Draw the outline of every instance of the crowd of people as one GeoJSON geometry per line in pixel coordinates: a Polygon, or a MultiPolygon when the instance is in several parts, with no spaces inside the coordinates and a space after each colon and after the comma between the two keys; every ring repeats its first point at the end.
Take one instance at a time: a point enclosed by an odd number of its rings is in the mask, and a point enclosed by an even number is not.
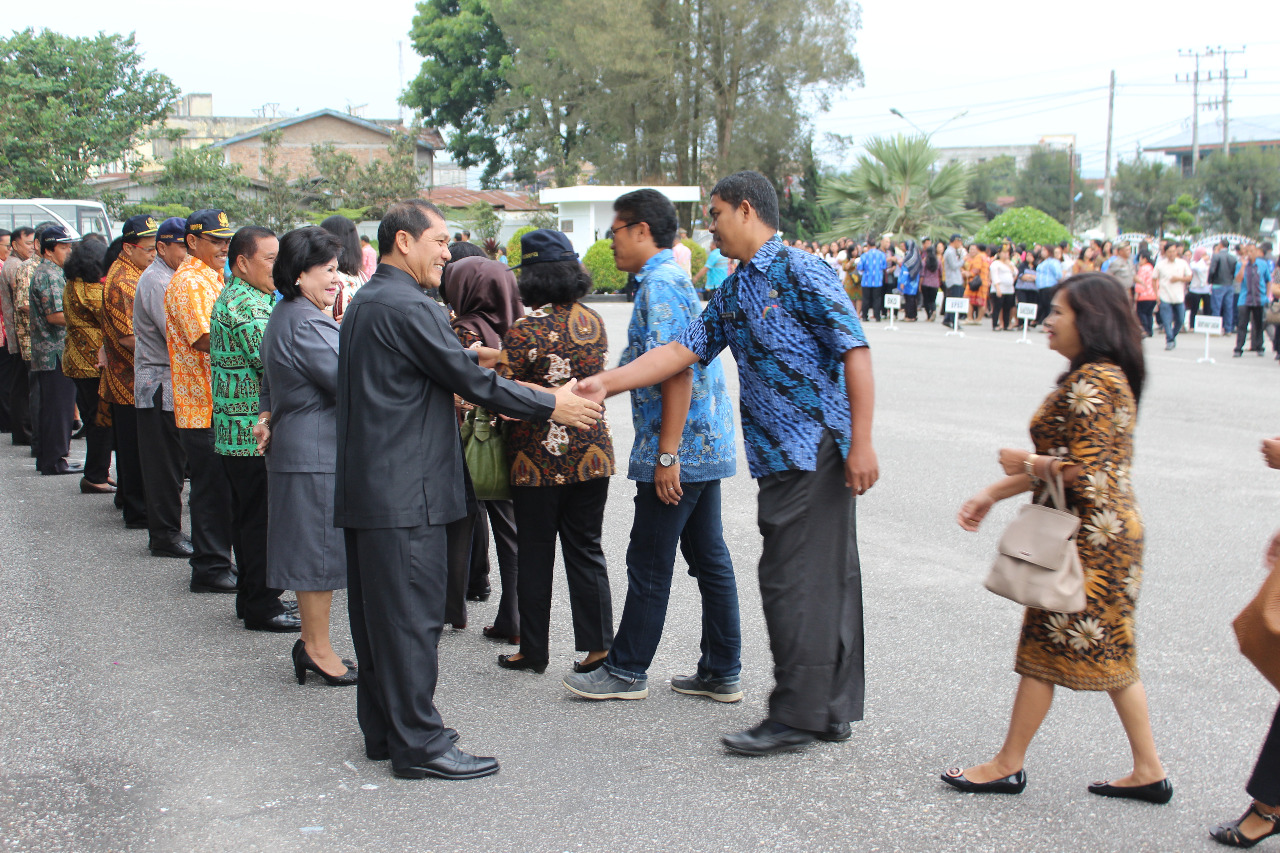
{"type": "MultiPolygon", "coordinates": [[[[958,523],[975,531],[995,502],[1063,483],[1064,500],[1083,523],[1077,546],[1085,575],[1085,609],[1070,614],[1027,608],[1015,669],[1021,677],[1005,744],[990,762],[946,771],[941,780],[965,792],[1018,794],[1028,785],[1023,759],[1058,687],[1109,692],[1133,750],[1132,772],[1088,787],[1093,795],[1167,803],[1174,793],[1156,750],[1136,661],[1134,621],[1142,574],[1143,529],[1130,478],[1134,426],[1145,379],[1141,282],[1155,279],[1171,344],[1182,321],[1184,267],[1204,266],[1209,285],[1231,288],[1240,330],[1260,326],[1272,269],[1268,245],[1184,260],[1176,243],[1153,265],[1145,247],[1089,245],[1065,271],[1060,247],[932,245],[930,241],[794,248],[777,239],[778,197],[762,174],[740,171],[715,185],[708,213],[718,254],[703,306],[681,255],[675,206],[655,189],[618,197],[609,233],[617,268],[636,276],[635,303],[620,364],[609,370],[604,319],[584,303],[593,281],[564,233],[539,229],[523,236],[517,270],[448,234],[443,213],[420,199],[391,205],[379,225],[377,255],[342,216],[280,235],[253,224],[233,230],[224,211],[201,209],[181,218],[130,217],[118,239],[74,238],[58,224],[14,230],[0,280],[8,427],[16,445],[30,445],[41,475],[79,474],[82,493],[113,495],[126,527],[146,529],[152,555],[188,559],[192,593],[231,593],[246,629],[301,634],[292,651],[294,677],[355,686],[366,755],[406,778],[472,779],[498,772],[498,760],[464,752],[434,703],[441,631],[467,626],[467,601],[489,597],[489,529],[498,550],[503,603],[484,636],[519,648],[496,658],[502,669],[542,674],[551,662],[553,574],[557,541],[567,574],[576,660],[562,685],[583,700],[639,700],[649,696],[648,673],[663,632],[677,552],[683,555],[701,595],[702,635],[693,671],[670,679],[673,691],[725,703],[741,701],[741,628],[735,569],[722,530],[721,481],[736,474],[735,425],[719,353],[730,348],[739,367],[741,427],[750,474],[759,481],[760,591],[776,678],[762,723],[721,739],[730,752],[759,756],[848,740],[864,706],[862,590],[854,505],[880,478],[872,437],[874,385],[863,319],[881,319],[885,291],[900,291],[908,320],[932,319],[939,290],[969,295],[969,319],[1006,329],[1019,291],[1033,294],[1049,344],[1069,365],[1031,423],[1034,449],[1001,449],[1003,477],[961,506],[958,523]],[[627,596],[616,631],[602,529],[609,482],[618,464],[602,401],[629,390],[635,437],[625,466],[636,491],[626,563],[627,596]],[[502,435],[506,457],[498,472],[467,469],[463,435],[502,435]],[[355,659],[343,657],[329,642],[333,590],[346,588],[355,659]],[[84,422],[85,464],[69,459],[76,414],[84,422]],[[180,499],[189,478],[190,539],[182,535],[180,499]]],[[[1242,819],[1214,830],[1219,842],[1243,847],[1278,829],[1278,721],[1249,787],[1256,800],[1242,819]]],[[[1225,310],[1212,289],[1195,310],[1225,310]]]]}
{"type": "Polygon", "coordinates": [[[1055,245],[965,242],[957,233],[946,244],[928,238],[858,242],[847,238],[828,243],[796,240],[793,246],[823,259],[837,273],[863,322],[885,317],[884,295],[895,293],[902,297],[903,318],[910,322],[939,320],[951,327],[957,319],[943,310],[943,298],[964,298],[969,306],[964,324],[977,325],[989,318],[994,331],[1019,330],[1014,307],[1021,302],[1037,304],[1036,316],[1028,327],[1042,327],[1058,285],[1066,278],[1088,272],[1108,272],[1125,286],[1145,337],[1152,337],[1157,327],[1165,334],[1165,349],[1176,349],[1178,335],[1185,329],[1194,330],[1196,315],[1222,318],[1222,334],[1235,336],[1234,356],[1241,357],[1245,349],[1263,356],[1266,326],[1271,325],[1274,357],[1280,360],[1280,314],[1269,316],[1266,308],[1280,297],[1280,283],[1273,281],[1276,263],[1271,242],[1233,244],[1224,239],[1211,249],[1171,240],[1128,242],[1095,239],[1075,249],[1066,240],[1055,245]]]}

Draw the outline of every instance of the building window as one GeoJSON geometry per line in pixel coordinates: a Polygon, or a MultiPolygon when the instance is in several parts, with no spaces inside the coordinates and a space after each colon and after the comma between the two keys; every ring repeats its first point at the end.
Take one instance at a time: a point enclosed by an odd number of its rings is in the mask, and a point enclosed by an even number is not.
{"type": "Polygon", "coordinates": [[[560,222],[560,230],[564,233],[573,233],[573,228],[574,220],[570,219],[562,219],[560,222]]]}

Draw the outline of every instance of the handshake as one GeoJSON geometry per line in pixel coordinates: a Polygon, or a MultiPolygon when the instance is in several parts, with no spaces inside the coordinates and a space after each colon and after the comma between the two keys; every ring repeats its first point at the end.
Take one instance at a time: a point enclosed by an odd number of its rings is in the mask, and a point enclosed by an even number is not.
{"type": "MultiPolygon", "coordinates": [[[[554,390],[546,389],[557,399],[551,419],[560,424],[586,430],[595,425],[603,415],[603,402],[607,393],[601,374],[580,380],[572,380],[554,390]]],[[[500,350],[477,344],[470,347],[478,353],[479,366],[491,369],[495,367],[501,354],[500,350]]]]}

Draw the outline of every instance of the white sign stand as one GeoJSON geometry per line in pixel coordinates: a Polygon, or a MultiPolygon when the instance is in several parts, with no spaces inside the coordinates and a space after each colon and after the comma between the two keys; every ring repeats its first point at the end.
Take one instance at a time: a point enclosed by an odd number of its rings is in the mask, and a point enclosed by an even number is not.
{"type": "Polygon", "coordinates": [[[954,316],[954,327],[944,336],[949,336],[956,335],[962,338],[966,335],[962,329],[962,317],[967,316],[970,307],[967,297],[947,297],[945,301],[946,313],[954,316]]]}
{"type": "Polygon", "coordinates": [[[1211,335],[1222,335],[1222,318],[1199,313],[1196,317],[1193,332],[1205,334],[1205,355],[1198,359],[1196,363],[1216,363],[1209,353],[1211,335]]]}
{"type": "Polygon", "coordinates": [[[897,294],[886,294],[883,298],[884,308],[890,311],[890,322],[888,326],[884,327],[886,331],[896,331],[900,329],[895,325],[896,315],[896,311],[901,308],[901,295],[897,294]]]}
{"type": "Polygon", "coordinates": [[[1017,318],[1023,321],[1022,337],[1015,343],[1030,344],[1031,342],[1027,336],[1030,322],[1036,318],[1038,311],[1038,304],[1034,302],[1019,302],[1017,305],[1017,318]]]}

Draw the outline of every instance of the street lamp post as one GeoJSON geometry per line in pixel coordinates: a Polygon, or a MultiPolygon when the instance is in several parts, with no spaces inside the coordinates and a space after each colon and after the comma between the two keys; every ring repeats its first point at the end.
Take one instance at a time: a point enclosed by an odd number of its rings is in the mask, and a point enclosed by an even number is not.
{"type": "Polygon", "coordinates": [[[905,121],[921,134],[927,142],[944,127],[954,121],[968,114],[967,109],[956,114],[939,125],[932,132],[926,132],[916,124],[897,108],[890,108],[890,113],[905,121]]]}

